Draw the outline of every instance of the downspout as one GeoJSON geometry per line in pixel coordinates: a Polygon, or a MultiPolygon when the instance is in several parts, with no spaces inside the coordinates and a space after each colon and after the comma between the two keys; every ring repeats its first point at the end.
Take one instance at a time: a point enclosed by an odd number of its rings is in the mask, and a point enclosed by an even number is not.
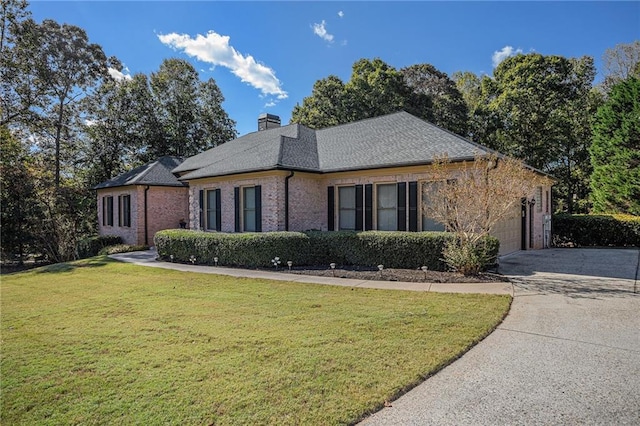
{"type": "Polygon", "coordinates": [[[289,231],[289,179],[293,177],[294,175],[294,171],[290,171],[290,173],[285,179],[285,231],[289,231]]]}
{"type": "Polygon", "coordinates": [[[148,207],[147,209],[148,203],[148,197],[147,193],[151,186],[147,185],[146,186],[144,192],[144,231],[145,245],[148,246],[148,211],[147,213],[148,207]]]}

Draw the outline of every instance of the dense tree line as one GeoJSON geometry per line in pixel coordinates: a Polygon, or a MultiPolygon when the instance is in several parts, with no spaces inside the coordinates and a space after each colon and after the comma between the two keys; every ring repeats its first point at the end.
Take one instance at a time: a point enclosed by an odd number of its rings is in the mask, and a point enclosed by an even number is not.
{"type": "Polygon", "coordinates": [[[25,0],[8,0],[1,3],[0,42],[0,72],[1,212],[2,226],[1,239],[2,259],[21,259],[25,253],[38,253],[55,262],[74,258],[78,239],[95,232],[96,217],[94,185],[133,167],[163,155],[190,156],[236,137],[235,123],[222,108],[224,98],[214,79],[201,81],[192,65],[181,59],[166,59],[151,76],[140,74],[129,77],[121,73],[123,67],[115,57],[107,58],[101,46],[90,42],[86,32],[79,27],[48,20],[38,23],[32,19],[25,0]]]}
{"type": "MultiPolygon", "coordinates": [[[[345,83],[333,75],[315,82],[311,95],[293,109],[292,120],[316,129],[389,113],[403,109],[446,129],[521,160],[555,178],[554,199],[558,211],[586,213],[593,207],[598,211],[634,212],[623,203],[602,203],[595,191],[602,173],[596,165],[603,161],[613,168],[622,166],[607,163],[605,156],[595,157],[604,148],[591,148],[603,126],[599,108],[608,105],[608,97],[619,97],[616,86],[640,74],[640,41],[627,44],[621,44],[605,52],[606,75],[603,84],[593,85],[596,71],[592,57],[572,58],[534,53],[512,56],[503,61],[493,70],[493,74],[480,76],[468,71],[454,73],[451,78],[430,64],[418,64],[397,70],[379,59],[361,59],[354,64],[350,80],[345,83]]],[[[640,192],[640,180],[626,178],[622,197],[640,192]]],[[[628,146],[637,148],[637,134],[629,133],[621,137],[628,146]]],[[[634,161],[627,161],[624,166],[634,171],[634,161]]],[[[616,149],[622,148],[622,144],[614,144],[616,149]]],[[[615,158],[611,152],[607,158],[615,158]]]]}

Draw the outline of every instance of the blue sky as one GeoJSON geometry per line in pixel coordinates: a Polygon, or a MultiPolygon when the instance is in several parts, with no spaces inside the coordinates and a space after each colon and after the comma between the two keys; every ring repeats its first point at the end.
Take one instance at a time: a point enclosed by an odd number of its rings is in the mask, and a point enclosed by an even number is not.
{"type": "Polygon", "coordinates": [[[279,115],[284,125],[288,123],[293,107],[311,93],[314,82],[333,73],[345,81],[349,79],[352,64],[360,58],[379,58],[397,68],[419,63],[429,63],[449,74],[467,70],[479,74],[491,74],[495,63],[509,54],[534,52],[570,57],[593,56],[599,72],[603,69],[601,59],[606,48],[640,39],[640,2],[267,2],[88,2],[32,1],[29,8],[37,22],[47,18],[85,28],[91,42],[100,44],[107,55],[118,57],[126,67],[125,73],[150,73],[157,70],[163,59],[172,57],[187,58],[200,73],[202,79],[214,78],[226,98],[224,107],[236,124],[240,135],[257,130],[257,116],[264,112],[279,115]]]}

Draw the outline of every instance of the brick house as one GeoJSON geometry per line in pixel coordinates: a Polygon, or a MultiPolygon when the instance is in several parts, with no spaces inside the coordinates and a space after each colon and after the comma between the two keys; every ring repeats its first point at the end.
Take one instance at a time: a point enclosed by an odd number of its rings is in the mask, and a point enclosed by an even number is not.
{"type": "MultiPolygon", "coordinates": [[[[259,130],[189,158],[173,169],[181,182],[188,182],[188,220],[190,228],[208,231],[234,232],[301,231],[314,229],[326,231],[339,230],[399,230],[414,231],[443,230],[444,226],[429,219],[422,211],[422,187],[429,184],[429,167],[436,158],[446,154],[454,167],[463,161],[472,161],[476,156],[493,152],[486,148],[404,112],[392,114],[314,131],[300,124],[281,126],[278,116],[263,114],[259,119],[259,130]]],[[[501,254],[523,249],[547,247],[550,228],[550,186],[538,187],[534,197],[516,208],[509,219],[499,225],[494,234],[501,242],[501,254]]]]}
{"type": "Polygon", "coordinates": [[[94,187],[97,192],[98,230],[100,235],[118,235],[128,244],[153,245],[153,239],[157,231],[170,228],[179,228],[181,220],[185,225],[188,217],[189,193],[187,184],[178,180],[171,170],[180,165],[182,159],[175,157],[165,156],[101,183],[94,187]]]}

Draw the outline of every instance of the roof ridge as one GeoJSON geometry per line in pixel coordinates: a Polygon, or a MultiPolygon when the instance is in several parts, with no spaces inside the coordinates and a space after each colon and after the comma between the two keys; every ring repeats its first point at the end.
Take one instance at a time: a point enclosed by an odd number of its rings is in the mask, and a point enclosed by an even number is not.
{"type": "Polygon", "coordinates": [[[395,112],[385,114],[377,116],[364,118],[362,119],[346,123],[343,123],[319,129],[310,129],[316,131],[322,131],[331,129],[335,129],[339,127],[360,123],[385,117],[390,117],[390,116],[404,113],[414,116],[406,111],[407,110],[402,109],[395,112]]]}

